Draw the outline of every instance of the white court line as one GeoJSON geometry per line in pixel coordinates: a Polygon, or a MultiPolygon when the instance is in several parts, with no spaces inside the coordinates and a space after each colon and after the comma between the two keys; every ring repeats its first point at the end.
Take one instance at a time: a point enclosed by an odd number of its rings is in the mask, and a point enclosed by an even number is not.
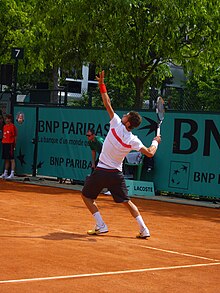
{"type": "MultiPolygon", "coordinates": [[[[218,259],[209,258],[201,256],[195,255],[184,253],[179,252],[175,251],[167,250],[163,249],[150,246],[135,244],[137,243],[131,245],[134,246],[135,246],[143,248],[148,249],[154,250],[166,253],[176,254],[181,256],[185,256],[195,258],[202,259],[206,260],[211,261],[219,262],[220,260],[218,259]]],[[[122,241],[115,239],[114,238],[114,242],[118,242],[124,244],[122,241]]],[[[106,236],[107,238],[109,237],[107,236],[106,236]]],[[[104,240],[104,237],[103,238],[104,240]]]]}
{"type": "Polygon", "coordinates": [[[175,254],[183,256],[191,257],[196,258],[212,261],[219,262],[219,260],[205,257],[194,255],[185,253],[175,252],[177,251],[166,250],[158,248],[156,248],[149,246],[143,246],[141,245],[140,247],[148,249],[155,250],[168,253],[175,254]]]}
{"type": "Polygon", "coordinates": [[[4,280],[0,280],[0,284],[11,283],[31,282],[38,281],[61,280],[59,279],[70,279],[88,277],[94,277],[107,276],[124,274],[135,273],[139,273],[151,271],[158,271],[167,270],[182,269],[186,268],[203,267],[219,265],[220,265],[220,261],[219,263],[199,264],[190,265],[174,266],[166,267],[150,268],[131,270],[120,271],[108,272],[95,273],[87,274],[67,275],[63,276],[45,277],[36,278],[24,279],[4,280]]]}
{"type": "Polygon", "coordinates": [[[26,222],[14,220],[12,220],[4,218],[0,218],[0,220],[7,221],[7,222],[11,222],[15,223],[22,224],[26,225],[31,226],[42,228],[46,229],[44,228],[50,229],[56,231],[68,233],[80,234],[78,233],[76,233],[72,231],[69,231],[55,228],[43,226],[42,225],[34,224],[26,222]]]}
{"type": "MultiPolygon", "coordinates": [[[[147,249],[149,249],[158,251],[166,253],[176,254],[177,255],[190,257],[194,258],[203,259],[205,260],[219,262],[219,260],[195,255],[178,252],[154,247],[141,245],[137,244],[133,244],[133,245],[147,249]]],[[[20,221],[12,220],[5,218],[0,218],[0,220],[22,224],[43,228],[45,229],[45,228],[60,232],[68,233],[72,234],[76,234],[81,235],[81,234],[76,232],[59,229],[43,226],[26,222],[20,221]]],[[[115,238],[114,242],[118,242],[123,243],[123,242],[116,239],[115,238]]],[[[104,240],[104,236],[103,239],[101,240],[104,240]]],[[[101,237],[98,238],[101,239],[101,237]]]]}

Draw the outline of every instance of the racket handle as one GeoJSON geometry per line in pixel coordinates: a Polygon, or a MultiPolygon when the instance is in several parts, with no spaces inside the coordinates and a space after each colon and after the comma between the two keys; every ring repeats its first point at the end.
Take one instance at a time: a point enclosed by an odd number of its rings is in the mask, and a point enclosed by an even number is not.
{"type": "Polygon", "coordinates": [[[158,126],[157,131],[157,136],[160,136],[160,126],[158,126]]]}

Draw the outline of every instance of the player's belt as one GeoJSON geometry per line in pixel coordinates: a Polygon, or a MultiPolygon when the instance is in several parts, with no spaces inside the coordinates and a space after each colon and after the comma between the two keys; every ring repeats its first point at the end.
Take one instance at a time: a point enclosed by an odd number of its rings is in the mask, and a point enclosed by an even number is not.
{"type": "Polygon", "coordinates": [[[117,169],[109,169],[100,167],[96,167],[96,170],[102,170],[108,172],[121,172],[117,169]]]}

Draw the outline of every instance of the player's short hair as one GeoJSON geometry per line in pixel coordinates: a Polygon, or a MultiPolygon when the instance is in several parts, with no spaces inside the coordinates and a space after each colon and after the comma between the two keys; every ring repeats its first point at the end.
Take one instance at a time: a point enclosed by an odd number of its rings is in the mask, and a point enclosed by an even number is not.
{"type": "Polygon", "coordinates": [[[130,113],[129,111],[129,116],[128,120],[130,123],[130,127],[128,128],[132,129],[136,128],[141,124],[142,120],[142,118],[138,112],[132,111],[130,113]]]}

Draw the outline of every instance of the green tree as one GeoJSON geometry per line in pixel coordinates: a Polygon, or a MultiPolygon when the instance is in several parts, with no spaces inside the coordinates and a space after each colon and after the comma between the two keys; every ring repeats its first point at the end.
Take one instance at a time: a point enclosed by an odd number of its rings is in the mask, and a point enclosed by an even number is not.
{"type": "Polygon", "coordinates": [[[96,64],[98,68],[106,68],[108,77],[114,88],[118,87],[122,93],[134,88],[134,92],[130,96],[134,102],[134,108],[140,108],[150,85],[158,86],[170,73],[167,62],[171,60],[184,67],[188,71],[193,68],[194,75],[198,77],[202,70],[212,68],[215,59],[219,56],[220,9],[217,0],[184,0],[180,1],[174,0],[110,0],[104,1],[92,0],[50,0],[46,1],[40,0],[15,1],[2,0],[0,4],[1,11],[6,11],[0,15],[0,35],[2,43],[1,50],[1,62],[10,61],[10,47],[15,46],[21,46],[25,48],[25,57],[19,66],[19,72],[23,72],[27,76],[41,72],[50,72],[54,82],[53,89],[58,83],[57,71],[60,66],[66,72],[73,67],[80,68],[83,62],[96,64]]]}
{"type": "Polygon", "coordinates": [[[24,3],[24,1],[5,0],[1,0],[0,3],[0,44],[1,42],[0,51],[0,63],[2,64],[7,63],[11,61],[11,48],[22,45],[24,39],[25,31],[28,26],[29,22],[28,14],[26,12],[29,6],[24,3]]]}
{"type": "Polygon", "coordinates": [[[185,91],[184,105],[186,109],[194,110],[213,111],[220,111],[220,68],[219,66],[213,66],[212,70],[203,71],[199,76],[192,73],[187,83],[185,91]]]}
{"type": "MultiPolygon", "coordinates": [[[[85,61],[88,54],[83,53],[87,50],[86,30],[78,33],[78,24],[76,17],[80,11],[77,1],[73,0],[66,1],[60,0],[50,0],[46,1],[40,0],[32,0],[32,10],[30,14],[29,34],[30,38],[26,37],[26,51],[24,65],[20,72],[23,73],[23,83],[30,84],[30,80],[39,78],[43,81],[45,76],[48,80],[52,89],[57,90],[59,82],[58,69],[62,68],[63,73],[67,76],[69,71],[74,67],[78,69],[82,67],[83,62],[85,61]],[[43,76],[40,72],[44,72],[43,76]],[[24,74],[28,72],[28,75],[24,74]]],[[[56,101],[56,95],[52,98],[56,101]]]]}
{"type": "Polygon", "coordinates": [[[88,61],[95,60],[97,64],[104,66],[109,64],[114,65],[111,69],[112,74],[115,68],[116,69],[126,73],[134,84],[136,91],[135,108],[141,107],[144,96],[144,87],[155,72],[156,68],[163,66],[163,68],[158,72],[160,80],[164,79],[167,74],[167,68],[163,65],[171,59],[183,65],[188,69],[192,67],[197,68],[198,72],[206,64],[210,64],[219,51],[219,8],[216,0],[200,0],[196,1],[192,0],[183,1],[169,0],[142,1],[130,0],[118,1],[114,0],[110,1],[94,1],[82,0],[78,2],[82,11],[79,17],[80,21],[80,29],[87,32],[90,36],[89,41],[90,51],[88,55],[88,61]],[[197,64],[199,60],[202,64],[197,64]]]}

